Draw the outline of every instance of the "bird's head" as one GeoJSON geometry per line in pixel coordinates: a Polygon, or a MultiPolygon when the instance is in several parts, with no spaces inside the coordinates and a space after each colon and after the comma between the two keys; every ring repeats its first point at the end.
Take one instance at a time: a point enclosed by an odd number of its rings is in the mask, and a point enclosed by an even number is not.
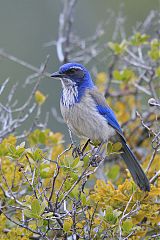
{"type": "Polygon", "coordinates": [[[90,88],[94,86],[94,85],[91,78],[89,71],[81,64],[77,63],[67,63],[63,65],[58,69],[60,70],[56,72],[51,75],[51,77],[56,78],[57,78],[61,79],[62,83],[63,86],[66,87],[76,86],[79,87],[83,86],[85,88],[90,88]]]}

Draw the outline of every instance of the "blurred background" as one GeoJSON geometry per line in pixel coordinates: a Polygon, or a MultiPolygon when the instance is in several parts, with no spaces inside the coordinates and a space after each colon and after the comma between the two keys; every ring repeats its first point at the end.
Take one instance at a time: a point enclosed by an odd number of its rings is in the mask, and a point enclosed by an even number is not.
{"type": "MultiPolygon", "coordinates": [[[[7,0],[0,0],[0,48],[13,55],[31,64],[36,67],[40,67],[41,63],[45,61],[47,55],[50,55],[46,70],[50,73],[56,71],[60,65],[56,52],[56,48],[53,44],[46,46],[48,42],[56,41],[58,35],[59,17],[62,7],[62,1],[58,0],[7,0]]],[[[112,12],[115,17],[119,14],[120,9],[123,8],[123,12],[125,19],[124,25],[125,31],[128,36],[133,32],[133,28],[141,21],[142,23],[151,10],[156,10],[160,9],[160,0],[154,0],[150,1],[144,0],[126,0],[122,1],[112,0],[82,0],[77,3],[74,14],[73,31],[82,38],[87,38],[93,35],[98,24],[107,21],[109,12],[112,12]]],[[[5,92],[1,97],[1,102],[5,101],[7,91],[9,91],[10,86],[17,82],[19,86],[17,88],[15,97],[21,105],[27,98],[33,86],[24,87],[24,83],[27,76],[34,73],[33,72],[6,59],[0,59],[0,85],[6,78],[10,77],[10,81],[5,92]]],[[[59,100],[61,88],[60,82],[46,77],[41,82],[39,88],[44,94],[48,96],[46,101],[42,108],[42,116],[44,117],[47,111],[51,113],[51,108],[54,107],[60,116],[59,104],[59,100]]],[[[68,139],[67,130],[66,126],[64,124],[60,123],[50,114],[48,125],[53,131],[62,131],[65,135],[65,139],[68,139]]],[[[105,42],[112,41],[113,33],[115,25],[115,21],[111,21],[104,26],[105,34],[105,42]]],[[[100,68],[105,70],[105,65],[100,67],[100,68]]],[[[29,121],[26,126],[29,127],[30,123],[29,121]]]]}

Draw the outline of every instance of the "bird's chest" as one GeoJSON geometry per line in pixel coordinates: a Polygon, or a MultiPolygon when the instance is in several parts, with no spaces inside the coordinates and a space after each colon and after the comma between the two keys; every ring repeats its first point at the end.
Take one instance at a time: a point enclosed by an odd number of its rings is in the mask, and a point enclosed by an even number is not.
{"type": "Polygon", "coordinates": [[[104,117],[102,116],[97,112],[95,104],[93,100],[86,96],[82,98],[80,102],[76,103],[69,107],[66,107],[61,100],[60,105],[62,115],[65,121],[72,132],[76,135],[80,137],[84,137],[89,138],[92,140],[97,140],[104,141],[108,140],[109,137],[113,135],[113,130],[108,124],[104,117]]]}
{"type": "Polygon", "coordinates": [[[78,136],[82,136],[83,135],[82,124],[84,127],[85,123],[85,120],[83,110],[81,105],[83,104],[79,103],[75,103],[74,105],[68,107],[63,104],[62,99],[60,102],[60,107],[63,118],[72,132],[76,135],[78,136]]]}

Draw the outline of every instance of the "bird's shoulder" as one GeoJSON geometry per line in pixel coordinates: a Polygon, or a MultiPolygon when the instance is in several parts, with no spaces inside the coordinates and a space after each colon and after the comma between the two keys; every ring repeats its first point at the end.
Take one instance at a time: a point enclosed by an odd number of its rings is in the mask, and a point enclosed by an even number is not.
{"type": "Polygon", "coordinates": [[[92,88],[94,89],[89,89],[87,93],[87,94],[91,96],[97,105],[100,105],[105,107],[109,107],[109,106],[106,101],[105,97],[98,91],[97,87],[92,88]]]}
{"type": "Polygon", "coordinates": [[[107,121],[109,125],[111,125],[123,138],[123,133],[121,128],[118,122],[115,114],[111,108],[109,106],[106,101],[105,97],[100,93],[96,87],[95,88],[91,90],[88,92],[95,103],[97,110],[107,121]]]}

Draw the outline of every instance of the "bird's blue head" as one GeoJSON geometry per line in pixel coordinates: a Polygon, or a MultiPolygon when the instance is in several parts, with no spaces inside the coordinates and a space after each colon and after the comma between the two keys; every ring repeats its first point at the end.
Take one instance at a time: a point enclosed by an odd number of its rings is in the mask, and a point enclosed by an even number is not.
{"type": "Polygon", "coordinates": [[[81,98],[84,96],[86,89],[90,89],[94,87],[94,85],[89,72],[84,66],[78,63],[66,63],[59,68],[59,71],[52,74],[51,77],[55,78],[59,78],[61,80],[63,89],[61,100],[62,104],[66,107],[69,108],[73,106],[76,103],[80,102],[81,98]]]}
{"type": "Polygon", "coordinates": [[[94,85],[89,72],[82,64],[76,63],[67,63],[63,65],[59,68],[59,71],[52,74],[51,77],[56,78],[57,78],[61,79],[62,83],[62,86],[65,87],[77,86],[79,89],[82,88],[92,88],[94,85]]]}

